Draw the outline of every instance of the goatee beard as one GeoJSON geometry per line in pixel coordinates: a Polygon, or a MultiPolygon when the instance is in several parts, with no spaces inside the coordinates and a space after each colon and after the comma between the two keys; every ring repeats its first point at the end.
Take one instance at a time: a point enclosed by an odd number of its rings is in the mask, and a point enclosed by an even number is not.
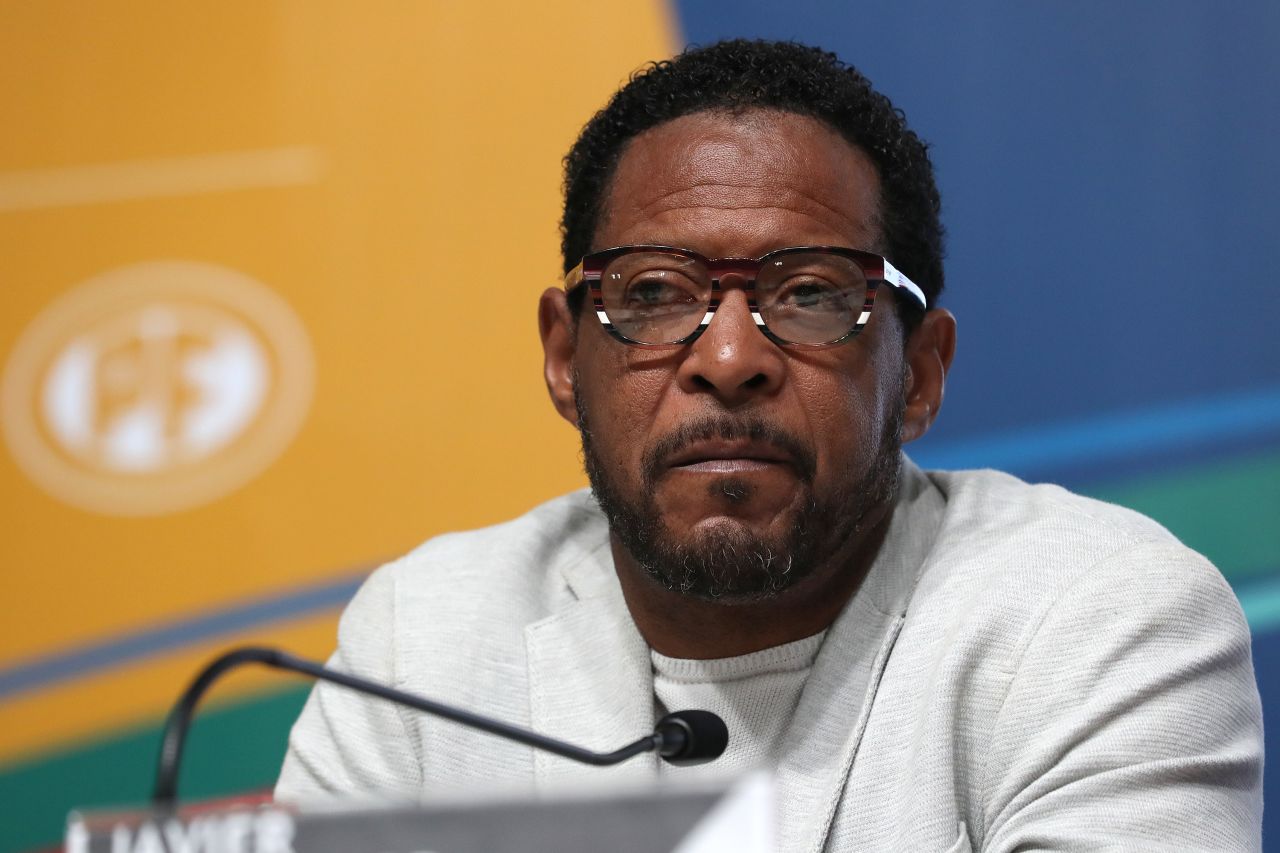
{"type": "MultiPolygon", "coordinates": [[[[593,444],[589,413],[580,396],[575,397],[585,468],[595,496],[610,525],[611,530],[638,565],[668,588],[694,597],[725,602],[746,602],[775,596],[838,556],[849,559],[849,545],[864,529],[870,513],[894,500],[899,475],[903,405],[895,406],[883,428],[881,444],[870,467],[860,476],[847,471],[832,494],[820,497],[813,489],[816,455],[799,440],[758,419],[728,416],[710,417],[686,424],[645,453],[639,496],[629,498],[609,474],[593,444]],[[769,538],[741,524],[718,525],[696,534],[667,528],[653,495],[662,457],[689,442],[708,438],[765,440],[785,449],[794,458],[805,500],[785,535],[769,538]]],[[[731,502],[747,500],[754,486],[744,478],[729,476],[716,478],[708,488],[731,502]]]]}

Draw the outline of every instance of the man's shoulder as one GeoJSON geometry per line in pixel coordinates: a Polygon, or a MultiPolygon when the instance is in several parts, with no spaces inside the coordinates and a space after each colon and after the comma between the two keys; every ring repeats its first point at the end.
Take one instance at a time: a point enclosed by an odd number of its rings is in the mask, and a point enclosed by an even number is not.
{"type": "Polygon", "coordinates": [[[949,586],[955,594],[979,594],[994,608],[1032,614],[1075,590],[1119,584],[1136,592],[1172,584],[1193,597],[1235,601],[1225,580],[1208,560],[1187,546],[1156,521],[1131,509],[1076,494],[1054,484],[1030,484],[1002,472],[986,471],[931,471],[926,474],[946,498],[946,510],[921,580],[920,591],[927,595],[949,586]]]}
{"type": "Polygon", "coordinates": [[[1055,484],[1031,484],[1005,472],[987,470],[929,471],[925,474],[945,496],[947,504],[947,524],[954,530],[962,529],[975,539],[991,538],[994,544],[1023,541],[1028,537],[1056,536],[1049,543],[1068,553],[1081,548],[1106,548],[1127,543],[1160,541],[1176,545],[1179,541],[1158,522],[1136,511],[1075,493],[1055,484]]]}
{"type": "Polygon", "coordinates": [[[855,771],[871,781],[898,776],[922,802],[955,802],[976,846],[1002,847],[1032,826],[1056,826],[1063,838],[1080,832],[1096,803],[1121,803],[1136,814],[1158,805],[1176,818],[1217,799],[1244,814],[1257,807],[1261,761],[1261,718],[1250,662],[1248,626],[1230,589],[1216,568],[1154,521],[1127,509],[1073,494],[1057,486],[1028,484],[996,472],[930,472],[926,476],[939,495],[925,489],[915,495],[918,506],[940,496],[935,529],[879,686],[855,771]],[[927,778],[899,772],[898,767],[945,766],[950,772],[927,778]],[[1070,802],[1055,794],[1067,786],[1083,792],[1070,802]],[[1168,785],[1170,766],[1186,785],[1168,785]]]}
{"type": "Polygon", "coordinates": [[[550,500],[515,519],[484,528],[443,534],[432,538],[405,555],[378,568],[365,585],[380,589],[395,611],[423,616],[436,614],[442,617],[480,610],[502,610],[516,619],[533,619],[553,608],[556,602],[568,594],[575,581],[603,574],[608,550],[607,524],[588,490],[581,490],[550,500]]]}
{"type": "Polygon", "coordinates": [[[1055,685],[1078,680],[1121,692],[1133,672],[1162,672],[1182,647],[1215,648],[1248,662],[1249,631],[1238,601],[1225,579],[1209,560],[1185,545],[1157,522],[1129,509],[1078,495],[1055,485],[1029,484],[995,471],[927,472],[927,476],[947,500],[936,534],[906,607],[903,631],[895,651],[901,670],[935,674],[942,667],[965,675],[970,712],[955,725],[982,732],[1018,678],[1030,685],[1017,714],[1047,714],[1061,708],[1055,685]]]}

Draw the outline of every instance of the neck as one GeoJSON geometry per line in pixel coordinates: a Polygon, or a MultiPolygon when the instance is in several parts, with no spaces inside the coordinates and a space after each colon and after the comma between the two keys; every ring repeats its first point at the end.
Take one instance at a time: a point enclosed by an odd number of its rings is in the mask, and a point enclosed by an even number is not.
{"type": "Polygon", "coordinates": [[[891,505],[872,515],[870,528],[845,545],[804,578],[772,596],[744,601],[699,598],[668,588],[638,565],[616,536],[611,536],[611,548],[626,603],[638,630],[651,648],[668,657],[695,659],[714,659],[741,655],[799,640],[828,628],[860,586],[881,547],[892,513],[891,505]]]}

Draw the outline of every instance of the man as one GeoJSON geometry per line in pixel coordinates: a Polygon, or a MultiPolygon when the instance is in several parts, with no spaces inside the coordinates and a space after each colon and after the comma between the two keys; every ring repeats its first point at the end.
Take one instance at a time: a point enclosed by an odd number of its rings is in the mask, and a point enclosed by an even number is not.
{"type": "MultiPolygon", "coordinates": [[[[569,495],[491,530],[440,537],[372,576],[344,615],[335,665],[602,750],[639,736],[666,710],[707,707],[727,720],[730,749],[708,769],[729,773],[762,764],[777,770],[782,850],[1249,849],[1259,846],[1261,722],[1245,620],[1220,574],[1153,522],[1127,511],[991,472],[920,472],[899,449],[926,432],[939,411],[955,343],[955,318],[935,304],[942,287],[940,206],[925,148],[889,102],[834,56],[792,44],[733,41],[690,52],[634,78],[588,125],[566,160],[565,287],[544,293],[539,310],[547,384],[556,410],[579,428],[593,493],[569,495]]],[[[346,791],[425,795],[442,786],[689,775],[647,757],[599,771],[320,685],[295,729],[277,795],[285,798],[346,791]]]]}

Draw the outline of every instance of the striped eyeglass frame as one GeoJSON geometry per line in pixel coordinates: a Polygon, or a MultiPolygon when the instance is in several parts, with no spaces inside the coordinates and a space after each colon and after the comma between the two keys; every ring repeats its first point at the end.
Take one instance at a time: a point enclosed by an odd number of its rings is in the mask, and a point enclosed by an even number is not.
{"type": "Polygon", "coordinates": [[[879,283],[884,283],[906,294],[924,310],[929,306],[922,289],[883,256],[857,249],[829,246],[796,246],[777,249],[757,258],[708,258],[692,250],[669,246],[640,244],[614,247],[586,255],[564,278],[565,291],[571,291],[584,283],[591,295],[596,316],[606,332],[619,341],[636,347],[665,347],[692,343],[708,328],[721,301],[721,276],[736,275],[746,282],[745,290],[752,319],[761,332],[776,344],[795,348],[820,349],[845,343],[860,333],[869,321],[879,283]],[[796,253],[818,253],[839,255],[857,263],[866,279],[867,291],[862,311],[851,329],[839,338],[819,343],[798,343],[780,337],[770,329],[760,312],[755,295],[755,279],[764,264],[781,256],[796,253]],[[703,263],[711,274],[711,295],[705,313],[698,325],[691,333],[677,340],[658,343],[636,341],[621,333],[608,317],[601,282],[606,267],[617,258],[637,252],[658,252],[675,254],[703,263]]]}

